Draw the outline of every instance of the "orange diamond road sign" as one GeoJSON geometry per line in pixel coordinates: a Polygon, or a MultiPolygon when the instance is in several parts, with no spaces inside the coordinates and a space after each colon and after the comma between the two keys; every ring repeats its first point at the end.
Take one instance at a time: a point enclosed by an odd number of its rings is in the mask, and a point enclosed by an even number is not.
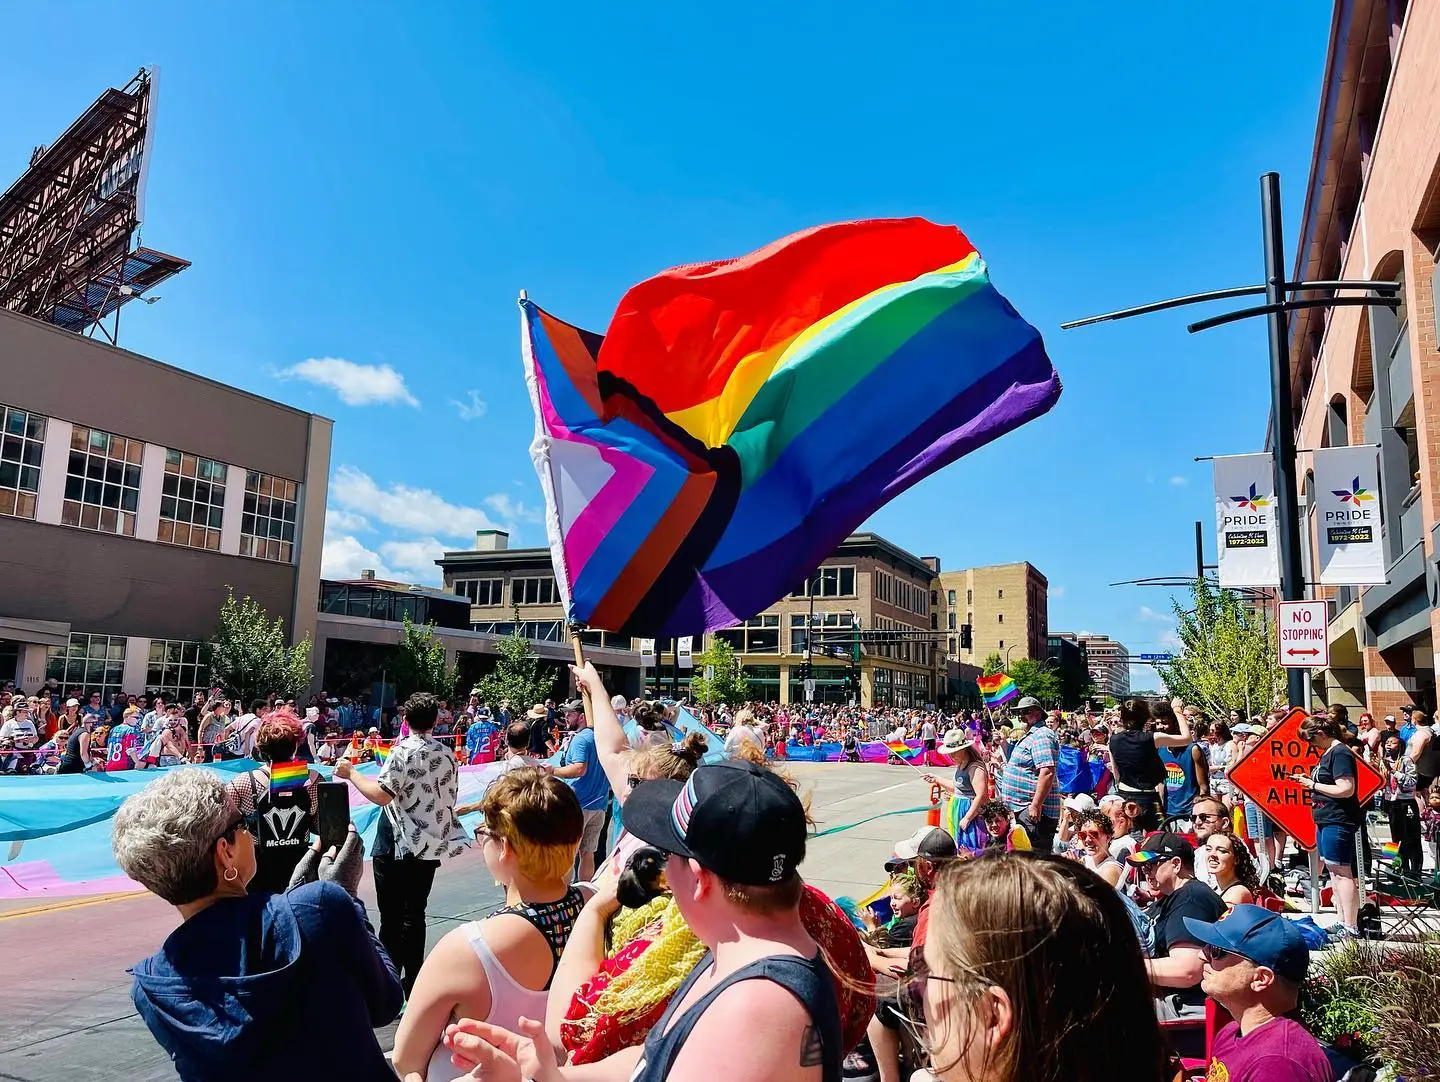
{"type": "MultiPolygon", "coordinates": [[[[1308,850],[1316,845],[1316,829],[1311,811],[1311,793],[1290,779],[1293,773],[1309,774],[1321,757],[1299,734],[1300,725],[1308,715],[1303,709],[1296,708],[1263,736],[1258,744],[1238,760],[1228,773],[1228,780],[1308,850]]],[[[1363,808],[1383,784],[1375,769],[1357,757],[1357,796],[1363,808]]]]}

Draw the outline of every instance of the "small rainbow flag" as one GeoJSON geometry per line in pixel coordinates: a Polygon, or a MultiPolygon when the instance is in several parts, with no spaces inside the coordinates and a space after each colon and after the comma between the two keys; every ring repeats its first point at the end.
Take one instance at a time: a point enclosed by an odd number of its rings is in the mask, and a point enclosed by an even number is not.
{"type": "Polygon", "coordinates": [[[270,790],[276,792],[301,789],[305,786],[309,773],[309,765],[303,760],[273,763],[270,772],[270,790]]]}
{"type": "Polygon", "coordinates": [[[392,745],[388,742],[381,742],[373,749],[374,759],[377,763],[383,764],[389,756],[392,745]]]}
{"type": "Polygon", "coordinates": [[[1383,860],[1393,862],[1399,859],[1399,849],[1398,844],[1392,841],[1383,843],[1380,847],[1378,856],[1383,860]]]}
{"type": "Polygon", "coordinates": [[[886,741],[885,744],[890,753],[908,761],[922,754],[921,749],[913,748],[901,741],[886,741]]]}
{"type": "Polygon", "coordinates": [[[986,707],[995,707],[1010,701],[1019,695],[1018,687],[1006,673],[998,673],[991,676],[978,678],[977,683],[986,707]]]}

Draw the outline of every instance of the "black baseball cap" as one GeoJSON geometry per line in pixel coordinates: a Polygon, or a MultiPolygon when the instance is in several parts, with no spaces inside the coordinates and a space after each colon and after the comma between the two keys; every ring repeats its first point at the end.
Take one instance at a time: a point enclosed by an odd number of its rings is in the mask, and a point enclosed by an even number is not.
{"type": "Polygon", "coordinates": [[[1127,858],[1129,864],[1138,866],[1153,862],[1179,857],[1186,866],[1193,866],[1194,848],[1190,841],[1183,836],[1172,832],[1157,832],[1146,838],[1140,847],[1127,858]]]}
{"type": "Polygon", "coordinates": [[[692,859],[708,870],[735,884],[766,885],[788,881],[804,858],[808,828],[803,804],[788,784],[770,771],[749,762],[727,762],[698,767],[685,782],[669,779],[648,780],[633,789],[624,804],[624,826],[629,833],[662,850],[692,859]]]}

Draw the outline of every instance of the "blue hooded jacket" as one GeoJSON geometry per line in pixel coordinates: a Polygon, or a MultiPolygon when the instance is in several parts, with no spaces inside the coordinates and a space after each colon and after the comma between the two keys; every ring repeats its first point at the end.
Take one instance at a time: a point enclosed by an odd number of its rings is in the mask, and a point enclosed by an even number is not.
{"type": "Polygon", "coordinates": [[[404,992],[393,964],[366,922],[364,906],[332,882],[316,882],[283,894],[262,894],[219,900],[179,926],[167,939],[160,951],[133,967],[132,997],[139,1013],[185,1082],[287,1078],[295,1073],[297,1057],[309,1057],[322,1046],[325,1075],[357,1082],[394,1082],[395,1077],[374,1036],[373,1027],[389,1024],[401,1010],[404,992]],[[322,1032],[327,1038],[320,1047],[315,1041],[322,1032]]]}

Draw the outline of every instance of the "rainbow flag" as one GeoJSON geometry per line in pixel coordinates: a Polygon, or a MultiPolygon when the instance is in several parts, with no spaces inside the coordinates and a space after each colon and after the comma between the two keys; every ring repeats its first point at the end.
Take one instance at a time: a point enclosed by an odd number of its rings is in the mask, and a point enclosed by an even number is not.
{"type": "Polygon", "coordinates": [[[547,530],[556,578],[569,618],[599,629],[649,636],[693,633],[736,624],[786,595],[875,510],[922,478],[1052,408],[1062,388],[1039,335],[991,285],[985,262],[959,229],[915,218],[851,222],[810,228],[737,259],[672,268],[628,290],[603,337],[565,323],[521,297],[522,355],[537,426],[530,450],[547,500],[547,530]]]}
{"type": "Polygon", "coordinates": [[[1379,848],[1378,854],[1380,859],[1391,862],[1396,862],[1399,858],[1399,849],[1398,844],[1392,841],[1383,843],[1379,848]]]}
{"type": "Polygon", "coordinates": [[[375,762],[383,764],[390,754],[391,746],[390,742],[381,742],[373,749],[374,759],[375,762]]]}
{"type": "Polygon", "coordinates": [[[884,741],[885,746],[890,753],[907,761],[920,757],[923,753],[920,748],[913,748],[902,741],[884,741]]]}
{"type": "Polygon", "coordinates": [[[995,707],[1010,701],[1019,695],[1018,687],[1006,673],[998,673],[987,677],[980,677],[977,681],[977,685],[982,695],[984,703],[987,707],[995,707]]]}
{"type": "Polygon", "coordinates": [[[272,792],[302,789],[309,777],[309,765],[306,761],[296,760],[287,762],[279,762],[272,764],[270,771],[270,788],[272,792]]]}

